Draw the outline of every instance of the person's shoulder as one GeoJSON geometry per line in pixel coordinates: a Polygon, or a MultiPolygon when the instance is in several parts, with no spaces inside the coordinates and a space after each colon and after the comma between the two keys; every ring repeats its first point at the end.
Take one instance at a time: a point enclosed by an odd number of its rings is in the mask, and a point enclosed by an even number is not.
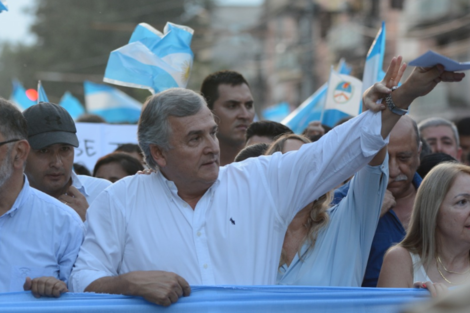
{"type": "Polygon", "coordinates": [[[77,175],[78,178],[83,185],[93,184],[93,185],[102,187],[104,189],[112,184],[111,182],[105,179],[95,177],[84,175],[77,175]]]}
{"type": "Polygon", "coordinates": [[[73,209],[61,202],[57,199],[34,188],[30,187],[31,189],[30,193],[31,197],[28,199],[31,203],[26,205],[32,205],[30,206],[37,209],[33,211],[39,214],[49,215],[53,215],[59,218],[73,220],[74,223],[78,223],[78,225],[82,225],[83,223],[79,216],[73,209]]]}
{"type": "Polygon", "coordinates": [[[385,259],[385,257],[390,261],[398,261],[403,262],[410,261],[411,263],[411,256],[409,250],[399,245],[395,245],[388,249],[384,257],[385,259]]]}

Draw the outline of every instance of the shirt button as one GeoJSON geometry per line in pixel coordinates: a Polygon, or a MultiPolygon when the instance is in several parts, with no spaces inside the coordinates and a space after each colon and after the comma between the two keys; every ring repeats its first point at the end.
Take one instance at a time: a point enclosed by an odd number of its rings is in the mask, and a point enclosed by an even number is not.
{"type": "Polygon", "coordinates": [[[197,232],[197,235],[198,237],[201,236],[201,232],[197,232]]]}
{"type": "Polygon", "coordinates": [[[205,263],[203,267],[205,268],[203,269],[205,269],[209,268],[208,267],[207,263],[206,265],[205,263]]]}

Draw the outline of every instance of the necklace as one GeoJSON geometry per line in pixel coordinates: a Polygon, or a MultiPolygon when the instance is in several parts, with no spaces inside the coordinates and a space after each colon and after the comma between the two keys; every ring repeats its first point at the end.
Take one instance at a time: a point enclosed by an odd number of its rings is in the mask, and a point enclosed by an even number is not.
{"type": "Polygon", "coordinates": [[[437,269],[442,278],[448,283],[451,284],[453,283],[447,279],[440,270],[439,268],[439,264],[437,264],[437,269]]]}
{"type": "Polygon", "coordinates": [[[470,271],[470,267],[466,270],[462,272],[457,272],[448,270],[445,266],[441,260],[439,256],[437,258],[438,263],[441,264],[441,265],[446,272],[454,274],[464,274],[469,272],[470,271]]]}

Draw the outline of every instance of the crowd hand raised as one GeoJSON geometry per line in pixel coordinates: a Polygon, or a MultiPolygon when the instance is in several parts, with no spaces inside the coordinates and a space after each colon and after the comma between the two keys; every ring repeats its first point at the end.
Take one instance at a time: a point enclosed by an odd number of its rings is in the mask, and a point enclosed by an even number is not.
{"type": "Polygon", "coordinates": [[[448,293],[448,289],[447,286],[441,283],[434,283],[430,281],[426,281],[428,282],[415,282],[413,286],[413,287],[426,289],[430,292],[432,297],[434,298],[446,295],[448,293]]]}
{"type": "Polygon", "coordinates": [[[305,131],[304,130],[304,135],[309,138],[313,136],[322,136],[325,134],[325,130],[322,126],[320,121],[313,121],[309,123],[305,131]]]}
{"type": "Polygon", "coordinates": [[[380,217],[384,216],[389,210],[396,206],[396,202],[394,197],[391,192],[387,189],[384,195],[384,197],[380,215],[380,217]]]}
{"type": "Polygon", "coordinates": [[[465,73],[458,73],[446,71],[445,70],[443,65],[439,64],[435,66],[430,68],[416,67],[408,78],[403,85],[406,89],[408,96],[413,99],[428,94],[438,83],[442,81],[447,82],[459,82],[465,77],[465,73]]]}
{"type": "Polygon", "coordinates": [[[406,68],[406,64],[404,62],[402,65],[402,56],[393,57],[391,62],[387,70],[386,74],[381,82],[376,83],[365,91],[363,97],[363,106],[364,110],[370,110],[374,112],[377,112],[385,109],[385,101],[383,100],[386,96],[392,92],[391,88],[398,85],[401,79],[406,68]]]}
{"type": "Polygon", "coordinates": [[[64,282],[53,277],[41,277],[32,279],[29,277],[27,277],[23,286],[24,291],[28,291],[31,290],[32,294],[37,298],[44,296],[50,297],[52,296],[57,298],[63,293],[68,291],[67,286],[64,282]]]}
{"type": "Polygon", "coordinates": [[[84,195],[81,194],[80,191],[73,186],[70,186],[67,191],[66,194],[61,195],[58,199],[65,204],[69,206],[76,211],[82,220],[83,221],[85,221],[86,217],[86,213],[89,206],[89,205],[84,195]]]}
{"type": "Polygon", "coordinates": [[[190,287],[184,278],[174,273],[161,271],[135,271],[119,276],[124,280],[124,284],[130,289],[128,294],[142,297],[148,301],[164,306],[168,306],[178,301],[179,298],[183,296],[189,296],[191,291],[190,287]]]}

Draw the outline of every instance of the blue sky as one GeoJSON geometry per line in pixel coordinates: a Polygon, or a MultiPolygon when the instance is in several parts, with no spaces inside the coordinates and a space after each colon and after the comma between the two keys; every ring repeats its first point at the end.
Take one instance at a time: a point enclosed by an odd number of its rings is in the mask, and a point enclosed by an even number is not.
{"type": "MultiPolygon", "coordinates": [[[[0,13],[0,42],[8,41],[15,42],[32,43],[34,40],[34,36],[30,35],[29,28],[33,20],[32,16],[24,12],[24,9],[32,6],[36,0],[7,0],[9,11],[0,13]]],[[[217,2],[223,5],[256,5],[261,4],[264,0],[218,0],[217,2]]]]}

